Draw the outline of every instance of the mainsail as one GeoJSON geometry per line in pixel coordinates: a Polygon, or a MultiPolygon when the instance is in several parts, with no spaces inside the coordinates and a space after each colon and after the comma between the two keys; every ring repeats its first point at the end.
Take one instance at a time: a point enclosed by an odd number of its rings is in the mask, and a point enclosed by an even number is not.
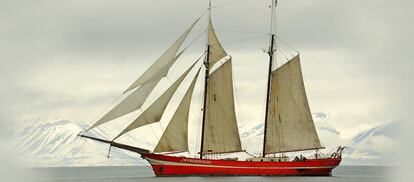
{"type": "MultiPolygon", "coordinates": [[[[205,94],[204,116],[202,138],[202,154],[226,153],[231,152],[238,152],[242,150],[235,111],[233,89],[232,65],[231,58],[230,58],[212,73],[207,77],[206,84],[207,85],[205,94]]],[[[208,34],[208,57],[206,66],[213,65],[223,58],[227,56],[216,35],[210,17],[209,21],[208,34]]],[[[206,75],[210,72],[207,70],[206,75]]]]}
{"type": "Polygon", "coordinates": [[[318,149],[322,148],[314,124],[305,91],[301,69],[299,56],[295,56],[289,62],[272,72],[271,87],[271,96],[269,102],[269,115],[267,127],[266,144],[266,154],[314,149],[318,149]]]}
{"type": "Polygon", "coordinates": [[[232,68],[231,58],[209,76],[208,93],[206,97],[207,101],[207,104],[204,112],[206,112],[205,124],[203,154],[213,153],[221,153],[242,151],[240,139],[235,112],[233,89],[232,68]]]}
{"type": "Polygon", "coordinates": [[[139,127],[149,124],[157,122],[160,120],[170,100],[179,86],[180,86],[184,79],[195,65],[198,62],[195,62],[192,66],[185,71],[171,86],[159,97],[137,118],[125,129],[116,137],[115,136],[114,140],[123,135],[139,127]]]}
{"type": "Polygon", "coordinates": [[[180,103],[177,108],[169,123],[154,150],[154,152],[160,152],[181,151],[188,151],[188,129],[189,111],[193,92],[200,70],[199,69],[192,82],[180,103]]]}

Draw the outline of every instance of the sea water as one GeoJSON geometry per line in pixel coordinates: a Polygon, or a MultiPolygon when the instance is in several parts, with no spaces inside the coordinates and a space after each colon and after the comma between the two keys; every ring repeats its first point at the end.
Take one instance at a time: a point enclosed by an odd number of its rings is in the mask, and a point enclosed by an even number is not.
{"type": "Polygon", "coordinates": [[[333,177],[252,177],[239,177],[241,176],[233,177],[155,177],[151,169],[147,167],[69,167],[47,168],[40,168],[32,169],[36,176],[30,181],[43,182],[135,182],[139,181],[170,182],[187,182],[191,181],[198,182],[219,182],[223,181],[236,182],[240,181],[243,182],[266,181],[289,182],[358,182],[382,182],[391,181],[388,173],[390,167],[372,166],[340,166],[333,170],[333,177]]]}

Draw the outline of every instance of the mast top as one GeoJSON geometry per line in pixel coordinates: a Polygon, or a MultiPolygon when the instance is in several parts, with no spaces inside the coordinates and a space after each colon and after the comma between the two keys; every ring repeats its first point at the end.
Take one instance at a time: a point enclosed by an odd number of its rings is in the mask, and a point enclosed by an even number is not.
{"type": "Polygon", "coordinates": [[[270,33],[271,35],[275,35],[276,33],[276,21],[275,23],[276,19],[276,10],[275,10],[277,6],[277,2],[279,1],[276,0],[272,0],[271,11],[271,18],[270,29],[270,33]]]}
{"type": "Polygon", "coordinates": [[[212,4],[211,0],[209,0],[208,14],[208,21],[211,21],[211,14],[212,4]]]}

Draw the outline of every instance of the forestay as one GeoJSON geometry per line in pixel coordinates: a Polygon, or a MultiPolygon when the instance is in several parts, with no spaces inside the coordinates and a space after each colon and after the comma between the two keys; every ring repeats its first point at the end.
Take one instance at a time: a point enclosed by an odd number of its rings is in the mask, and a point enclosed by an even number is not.
{"type": "Polygon", "coordinates": [[[267,124],[266,148],[265,154],[296,151],[322,148],[315,128],[305,91],[302,75],[299,56],[296,56],[287,63],[276,70],[272,72],[271,87],[271,94],[269,102],[269,116],[267,124]]]}
{"type": "Polygon", "coordinates": [[[193,92],[200,70],[199,69],[192,82],[179,105],[178,106],[168,125],[165,130],[158,143],[153,151],[158,153],[160,152],[181,151],[188,151],[188,129],[189,111],[193,92]]]}

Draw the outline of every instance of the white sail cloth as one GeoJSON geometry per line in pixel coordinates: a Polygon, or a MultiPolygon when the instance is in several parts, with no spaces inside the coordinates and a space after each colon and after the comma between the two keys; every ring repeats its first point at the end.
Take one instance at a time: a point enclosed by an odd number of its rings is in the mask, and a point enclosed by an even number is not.
{"type": "Polygon", "coordinates": [[[206,107],[204,111],[206,115],[204,126],[204,131],[203,154],[216,153],[238,152],[242,150],[235,111],[233,89],[232,66],[231,58],[209,76],[206,100],[206,107]]]}
{"type": "Polygon", "coordinates": [[[209,20],[208,31],[208,44],[210,45],[210,49],[209,62],[211,66],[212,66],[220,60],[227,55],[227,54],[220,43],[216,34],[213,27],[211,19],[209,20]]]}
{"type": "Polygon", "coordinates": [[[184,50],[177,54],[177,52],[188,35],[192,29],[199,19],[197,19],[163,54],[157,61],[150,66],[150,68],[145,71],[142,76],[137,79],[124,93],[129,91],[135,89],[133,92],[124,99],[117,105],[104,115],[87,130],[89,130],[93,128],[130,113],[140,109],[143,104],[152,91],[154,89],[161,79],[167,76],[168,72],[171,67],[178,59],[182,54],[184,50]]]}
{"type": "MultiPolygon", "coordinates": [[[[158,73],[160,69],[169,64],[173,60],[182,44],[195,25],[198,21],[200,19],[197,19],[191,26],[191,27],[186,30],[166,51],[141,75],[134,83],[127,88],[124,92],[125,93],[135,88],[139,87],[139,86],[148,82],[158,73]]],[[[172,65],[171,63],[170,66],[172,65]]]]}
{"type": "Polygon", "coordinates": [[[322,148],[314,124],[305,91],[301,69],[299,56],[296,56],[287,63],[276,70],[272,72],[271,87],[271,93],[269,103],[269,115],[267,123],[266,147],[266,154],[314,149],[318,149],[322,148]]]}
{"type": "Polygon", "coordinates": [[[190,105],[193,92],[200,70],[199,69],[180,103],[177,108],[169,123],[154,150],[154,152],[160,153],[160,152],[183,151],[188,151],[188,125],[190,105]]]}
{"type": "Polygon", "coordinates": [[[198,62],[195,62],[192,66],[185,71],[171,86],[159,97],[137,118],[125,129],[116,137],[115,136],[114,140],[123,135],[139,127],[149,124],[157,122],[160,120],[170,100],[174,94],[177,89],[183,81],[184,79],[195,65],[198,62]]]}
{"type": "Polygon", "coordinates": [[[132,112],[137,110],[142,106],[146,99],[154,88],[158,83],[158,81],[153,81],[149,83],[148,83],[136,90],[135,90],[117,105],[108,112],[103,116],[88,129],[89,130],[103,124],[132,112]]]}
{"type": "Polygon", "coordinates": [[[90,129],[125,115],[140,109],[152,91],[162,78],[166,76],[170,68],[176,61],[180,57],[183,52],[180,52],[175,58],[161,69],[146,83],[132,92],[132,93],[125,98],[108,112],[104,115],[96,122],[90,127],[90,129]]]}

